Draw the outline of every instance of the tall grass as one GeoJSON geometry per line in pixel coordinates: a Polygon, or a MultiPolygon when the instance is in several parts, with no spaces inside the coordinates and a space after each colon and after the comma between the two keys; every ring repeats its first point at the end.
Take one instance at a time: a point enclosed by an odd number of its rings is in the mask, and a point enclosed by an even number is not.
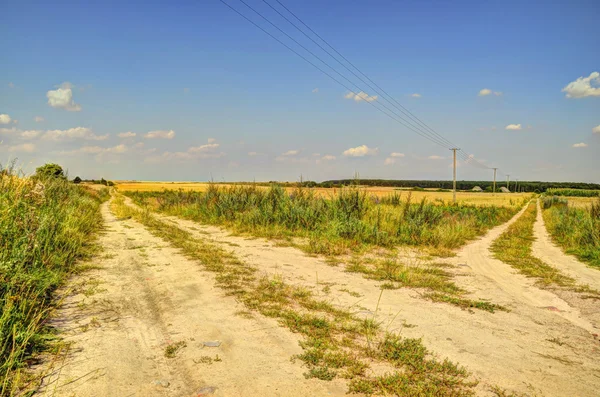
{"type": "Polygon", "coordinates": [[[561,188],[560,189],[556,188],[557,189],[548,189],[546,192],[547,195],[558,196],[582,197],[600,197],[600,190],[577,189],[573,189],[561,188]]]}
{"type": "Polygon", "coordinates": [[[36,180],[18,175],[11,169],[4,169],[0,164],[0,305],[2,309],[0,319],[0,396],[17,394],[22,387],[26,387],[27,380],[22,369],[47,345],[50,335],[45,324],[52,306],[52,293],[65,279],[73,268],[75,261],[90,251],[90,237],[102,222],[98,205],[107,192],[91,194],[84,189],[61,179],[36,180]]]}
{"type": "Polygon", "coordinates": [[[289,193],[282,187],[274,185],[267,189],[254,186],[242,186],[220,187],[211,184],[206,192],[178,191],[148,192],[126,192],[137,204],[149,205],[162,212],[206,223],[227,226],[239,231],[267,237],[303,237],[308,239],[307,250],[314,253],[335,255],[367,246],[393,247],[399,245],[426,246],[445,249],[456,248],[490,228],[509,219],[517,211],[516,207],[435,204],[427,201],[413,202],[409,193],[404,199],[396,192],[387,197],[374,197],[359,189],[350,187],[341,189],[329,197],[319,197],[312,190],[300,187],[289,193]]]}
{"type": "Polygon", "coordinates": [[[579,259],[600,270],[600,197],[588,208],[576,208],[568,206],[566,200],[560,201],[543,200],[543,204],[544,210],[543,215],[546,226],[552,237],[567,253],[576,255],[579,259]]]}

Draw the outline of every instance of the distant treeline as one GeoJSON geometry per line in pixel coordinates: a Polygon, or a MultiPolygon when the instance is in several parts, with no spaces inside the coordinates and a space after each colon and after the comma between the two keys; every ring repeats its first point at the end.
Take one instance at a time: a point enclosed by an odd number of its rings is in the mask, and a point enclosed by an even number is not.
{"type": "MultiPolygon", "coordinates": [[[[417,180],[395,180],[373,179],[341,179],[339,180],[330,180],[319,183],[311,182],[303,182],[309,186],[332,187],[358,184],[364,186],[375,186],[392,187],[417,188],[452,189],[453,181],[417,180]]],[[[548,189],[568,188],[569,189],[582,189],[595,190],[600,189],[600,184],[591,183],[569,182],[552,182],[530,181],[518,181],[518,191],[529,192],[544,192],[548,189]]],[[[493,181],[457,181],[457,189],[462,190],[470,190],[477,186],[484,190],[489,191],[493,188],[493,181]]],[[[502,186],[506,187],[506,181],[496,181],[496,188],[498,189],[502,186]]],[[[510,191],[515,191],[515,182],[511,180],[510,185],[510,191]]]]}

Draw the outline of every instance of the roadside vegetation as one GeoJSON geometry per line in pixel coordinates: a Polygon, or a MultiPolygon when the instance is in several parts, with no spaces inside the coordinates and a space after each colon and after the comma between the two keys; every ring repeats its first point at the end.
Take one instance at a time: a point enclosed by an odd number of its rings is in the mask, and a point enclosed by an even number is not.
{"type": "Polygon", "coordinates": [[[546,196],[558,196],[579,197],[600,197],[600,190],[580,189],[548,189],[546,192],[546,196]]]}
{"type": "Polygon", "coordinates": [[[235,296],[247,309],[278,320],[280,324],[303,337],[300,344],[304,352],[295,357],[307,366],[306,377],[330,380],[339,377],[349,379],[349,391],[357,393],[404,396],[473,396],[476,383],[464,368],[447,360],[439,360],[423,345],[421,339],[407,338],[387,332],[374,316],[362,317],[348,310],[334,306],[329,302],[317,299],[310,290],[285,283],[278,277],[261,276],[256,268],[242,261],[231,253],[207,240],[195,238],[192,234],[168,222],[164,222],[147,210],[142,210],[126,205],[121,195],[113,200],[112,209],[119,218],[133,218],[148,228],[153,234],[166,240],[207,270],[215,273],[217,285],[229,295],[235,296]],[[385,373],[376,375],[367,369],[373,366],[386,369],[385,373]]]}
{"type": "Polygon", "coordinates": [[[549,265],[538,258],[532,255],[532,245],[534,238],[533,226],[536,220],[537,212],[537,205],[533,200],[528,206],[524,213],[501,235],[492,243],[491,250],[496,258],[510,265],[526,276],[535,278],[540,285],[545,286],[557,286],[564,287],[581,292],[589,292],[596,293],[585,286],[581,286],[577,285],[574,279],[564,274],[557,269],[549,265]]]}
{"type": "Polygon", "coordinates": [[[222,225],[240,233],[248,233],[256,236],[291,240],[295,237],[303,238],[304,242],[296,245],[310,253],[334,256],[363,250],[372,247],[416,246],[430,249],[437,254],[445,254],[482,234],[490,228],[506,221],[517,212],[518,207],[480,206],[460,204],[434,203],[424,200],[413,202],[411,193],[394,192],[384,197],[369,196],[365,191],[351,187],[339,189],[329,197],[322,197],[301,186],[290,192],[275,184],[266,189],[255,186],[237,186],[221,187],[211,183],[206,192],[180,191],[167,190],[160,192],[126,192],[137,204],[148,206],[163,213],[214,225],[222,225]]]}
{"type": "Polygon", "coordinates": [[[551,197],[544,197],[542,201],[543,215],[546,226],[554,241],[558,243],[567,253],[575,255],[579,259],[589,264],[590,266],[600,270],[600,197],[587,208],[575,208],[568,205],[567,199],[553,196],[551,197]]]}
{"type": "Polygon", "coordinates": [[[0,395],[7,396],[20,393],[32,387],[24,369],[34,361],[37,354],[48,347],[53,335],[45,323],[53,307],[52,293],[65,281],[74,270],[75,261],[92,253],[92,237],[101,225],[100,202],[108,197],[107,190],[92,192],[67,181],[60,167],[52,164],[40,168],[34,177],[24,177],[11,167],[6,168],[0,167],[0,305],[2,309],[0,317],[0,395]]]}

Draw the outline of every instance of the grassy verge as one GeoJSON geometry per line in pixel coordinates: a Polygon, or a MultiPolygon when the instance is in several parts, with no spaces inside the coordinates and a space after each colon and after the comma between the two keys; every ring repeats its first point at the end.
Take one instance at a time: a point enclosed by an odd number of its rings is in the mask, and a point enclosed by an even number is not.
{"type": "Polygon", "coordinates": [[[99,209],[100,201],[107,195],[102,192],[92,194],[82,188],[60,179],[50,179],[42,182],[16,176],[9,170],[0,170],[0,305],[2,309],[0,319],[0,395],[5,396],[21,393],[30,387],[28,376],[23,369],[35,359],[36,354],[46,348],[53,337],[45,322],[53,306],[52,293],[70,275],[77,260],[91,253],[91,237],[98,229],[102,221],[99,209]]]}
{"type": "Polygon", "coordinates": [[[567,253],[575,255],[579,259],[589,264],[590,266],[600,270],[600,198],[588,208],[575,208],[569,207],[567,201],[563,199],[555,199],[551,197],[546,197],[542,202],[544,208],[543,213],[545,224],[552,237],[567,253]]]}
{"type": "Polygon", "coordinates": [[[385,332],[373,318],[359,318],[347,310],[335,307],[328,302],[316,299],[310,290],[284,283],[280,278],[260,277],[256,269],[240,260],[231,253],[206,240],[194,238],[190,233],[170,223],[160,221],[146,210],[139,210],[126,205],[120,196],[113,201],[112,210],[121,218],[131,217],[145,225],[152,233],[181,249],[184,255],[199,262],[207,270],[215,273],[217,285],[225,290],[227,294],[235,296],[249,310],[258,312],[265,316],[275,318],[284,326],[303,337],[301,344],[304,352],[295,358],[304,362],[308,369],[304,376],[327,380],[339,377],[350,379],[349,391],[370,394],[425,396],[473,396],[476,383],[470,380],[470,374],[463,368],[447,360],[439,361],[424,347],[420,339],[406,338],[385,332]],[[388,368],[388,372],[381,376],[370,374],[368,370],[373,363],[388,368]]]}
{"type": "Polygon", "coordinates": [[[350,187],[337,190],[330,198],[322,197],[300,187],[290,193],[275,184],[268,189],[251,186],[219,187],[211,184],[206,192],[165,191],[161,192],[126,192],[136,203],[146,205],[165,213],[210,224],[225,226],[235,231],[262,237],[288,239],[299,237],[307,241],[301,248],[310,253],[336,256],[373,247],[391,248],[399,245],[423,247],[433,249],[435,253],[445,254],[482,234],[490,228],[508,220],[517,211],[518,207],[479,206],[439,202],[433,203],[425,201],[413,202],[411,194],[393,193],[386,197],[369,196],[365,191],[350,187]]]}
{"type": "Polygon", "coordinates": [[[532,201],[528,206],[526,210],[520,218],[515,222],[499,237],[494,241],[491,247],[494,257],[512,266],[528,277],[536,278],[539,284],[543,286],[555,286],[566,287],[573,290],[584,292],[595,292],[586,287],[576,285],[575,280],[539,259],[532,255],[532,245],[534,238],[533,226],[536,220],[537,210],[536,203],[532,201]]]}

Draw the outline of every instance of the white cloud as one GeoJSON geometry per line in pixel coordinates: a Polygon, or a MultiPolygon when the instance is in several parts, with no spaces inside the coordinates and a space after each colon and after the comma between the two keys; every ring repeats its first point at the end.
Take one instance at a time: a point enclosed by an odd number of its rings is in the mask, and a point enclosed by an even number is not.
{"type": "Polygon", "coordinates": [[[580,77],[576,80],[570,83],[562,89],[562,92],[565,92],[567,98],[580,98],[596,96],[600,96],[600,74],[599,72],[593,72],[587,77],[580,77]]]}
{"type": "Polygon", "coordinates": [[[421,98],[422,96],[422,95],[418,93],[415,93],[411,94],[411,97],[414,98],[421,98]]]}
{"type": "Polygon", "coordinates": [[[443,158],[445,157],[436,155],[432,155],[427,157],[429,158],[427,159],[434,160],[440,160],[445,159],[443,158]]]}
{"type": "Polygon", "coordinates": [[[16,127],[12,127],[10,128],[0,128],[0,134],[10,134],[15,133],[19,131],[16,127]]]}
{"type": "Polygon", "coordinates": [[[172,130],[157,130],[153,131],[150,131],[143,136],[147,139],[173,139],[175,136],[175,132],[172,130]]]}
{"type": "Polygon", "coordinates": [[[286,152],[281,154],[281,156],[286,157],[299,155],[298,154],[301,152],[298,150],[290,150],[286,152]]]}
{"type": "Polygon", "coordinates": [[[99,141],[107,139],[109,135],[107,134],[101,136],[94,134],[90,128],[80,127],[76,127],[65,130],[50,130],[46,131],[42,137],[42,139],[47,140],[61,141],[64,140],[77,139],[94,140],[99,141]]]}
{"type": "Polygon", "coordinates": [[[216,139],[214,138],[208,138],[208,143],[212,143],[216,142],[216,139]]]}
{"type": "Polygon", "coordinates": [[[10,146],[9,145],[8,150],[11,152],[22,152],[31,153],[37,150],[34,144],[28,143],[18,145],[10,146]]]}
{"type": "Polygon", "coordinates": [[[66,82],[60,85],[56,90],[49,90],[46,95],[48,99],[48,105],[55,108],[62,109],[69,111],[81,111],[81,106],[74,102],[73,98],[72,87],[70,83],[66,82]]]}
{"type": "Polygon", "coordinates": [[[360,93],[349,92],[343,96],[345,97],[343,98],[349,99],[353,99],[357,102],[364,101],[370,102],[375,101],[378,99],[378,95],[372,96],[370,96],[366,93],[362,91],[358,92],[360,93]]]}
{"type": "Polygon", "coordinates": [[[12,120],[10,116],[7,114],[0,114],[0,124],[10,124],[12,120]]]}
{"type": "Polygon", "coordinates": [[[319,88],[314,88],[312,91],[312,93],[318,93],[319,92],[319,88]]]}
{"type": "Polygon", "coordinates": [[[398,158],[401,157],[405,157],[405,154],[396,152],[394,152],[390,154],[390,157],[394,157],[398,158]]]}
{"type": "Polygon", "coordinates": [[[600,125],[597,126],[592,129],[593,134],[594,133],[600,134],[600,125]]]}
{"type": "Polygon", "coordinates": [[[370,148],[366,145],[362,145],[354,148],[350,148],[343,152],[343,155],[347,157],[363,157],[369,155],[374,155],[378,154],[379,149],[377,148],[370,148]]]}
{"type": "Polygon", "coordinates": [[[208,153],[213,152],[218,148],[219,148],[220,144],[216,143],[210,143],[208,144],[195,147],[190,147],[188,150],[189,153],[208,153]]]}
{"type": "Polygon", "coordinates": [[[253,157],[261,155],[262,154],[254,151],[250,151],[252,152],[248,152],[247,155],[251,157],[253,157]]]}
{"type": "Polygon", "coordinates": [[[137,134],[133,132],[129,131],[127,132],[125,132],[117,134],[118,137],[121,138],[132,138],[136,136],[137,134]]]}
{"type": "Polygon", "coordinates": [[[14,88],[15,87],[14,83],[10,82],[8,84],[9,89],[10,88],[14,88]]]}
{"type": "Polygon", "coordinates": [[[18,124],[18,120],[14,119],[12,121],[13,124],[18,124]]]}
{"type": "Polygon", "coordinates": [[[392,164],[396,163],[396,158],[388,157],[387,159],[386,157],[384,164],[387,165],[394,165],[392,164]]]}
{"type": "Polygon", "coordinates": [[[505,130],[522,130],[522,128],[521,124],[510,124],[505,127],[505,130]]]}
{"type": "Polygon", "coordinates": [[[336,159],[336,156],[330,155],[326,155],[322,157],[321,160],[327,161],[331,161],[336,159]]]}
{"type": "Polygon", "coordinates": [[[40,116],[36,116],[35,115],[34,120],[37,123],[43,122],[46,120],[42,117],[40,116]]]}
{"type": "Polygon", "coordinates": [[[20,132],[20,137],[23,139],[33,139],[39,136],[44,132],[40,130],[26,130],[20,132]]]}
{"type": "Polygon", "coordinates": [[[586,143],[577,143],[572,145],[573,148],[584,148],[588,146],[586,143]]]}
{"type": "Polygon", "coordinates": [[[501,96],[503,95],[503,93],[498,91],[493,91],[490,89],[486,88],[479,90],[478,96],[486,96],[490,95],[501,96]]]}

